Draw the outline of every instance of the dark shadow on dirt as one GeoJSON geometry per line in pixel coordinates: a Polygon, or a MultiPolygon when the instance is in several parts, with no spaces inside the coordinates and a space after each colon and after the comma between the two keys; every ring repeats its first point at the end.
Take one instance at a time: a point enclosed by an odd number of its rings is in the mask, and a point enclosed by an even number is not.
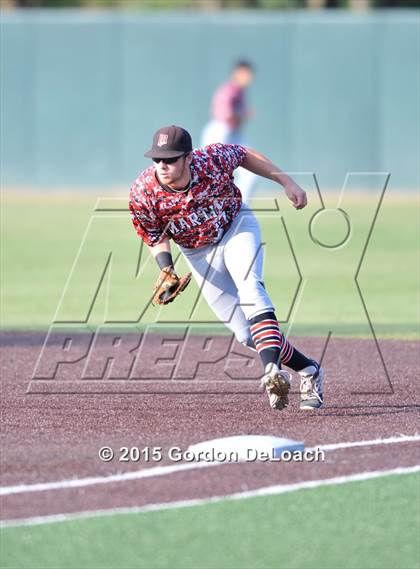
{"type": "Polygon", "coordinates": [[[5,347],[22,347],[29,346],[27,347],[35,346],[40,347],[43,343],[47,334],[46,332],[22,332],[18,331],[14,332],[8,331],[2,331],[0,334],[0,346],[5,347]]]}
{"type": "MultiPolygon", "coordinates": [[[[399,405],[377,404],[372,405],[368,404],[361,404],[363,405],[327,406],[316,413],[321,417],[329,416],[334,417],[371,416],[394,414],[401,413],[412,413],[420,411],[420,405],[416,404],[399,405]],[[372,412],[368,410],[372,408],[372,412]]],[[[311,417],[315,417],[315,413],[309,416],[311,417]]]]}

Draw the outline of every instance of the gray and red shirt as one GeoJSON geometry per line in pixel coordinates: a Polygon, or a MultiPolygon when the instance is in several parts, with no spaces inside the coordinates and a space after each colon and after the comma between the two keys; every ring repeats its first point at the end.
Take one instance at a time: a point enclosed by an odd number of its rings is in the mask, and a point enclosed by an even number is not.
{"type": "Polygon", "coordinates": [[[132,221],[138,234],[147,245],[154,246],[166,237],[171,238],[179,245],[186,248],[197,248],[205,245],[217,243],[225,231],[239,212],[242,201],[240,190],[234,183],[233,172],[243,161],[246,155],[246,149],[239,145],[212,144],[203,148],[192,150],[191,183],[187,192],[176,192],[162,186],[157,179],[153,165],[141,173],[131,187],[129,203],[132,221]]]}

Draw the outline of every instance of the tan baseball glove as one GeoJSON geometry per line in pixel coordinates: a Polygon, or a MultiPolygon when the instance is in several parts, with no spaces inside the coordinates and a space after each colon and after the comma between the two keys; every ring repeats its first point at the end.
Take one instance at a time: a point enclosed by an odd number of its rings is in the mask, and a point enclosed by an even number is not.
{"type": "Polygon", "coordinates": [[[173,301],[188,285],[191,279],[191,272],[180,278],[175,272],[174,268],[169,266],[161,269],[159,276],[154,287],[152,303],[155,305],[165,305],[173,301]]]}

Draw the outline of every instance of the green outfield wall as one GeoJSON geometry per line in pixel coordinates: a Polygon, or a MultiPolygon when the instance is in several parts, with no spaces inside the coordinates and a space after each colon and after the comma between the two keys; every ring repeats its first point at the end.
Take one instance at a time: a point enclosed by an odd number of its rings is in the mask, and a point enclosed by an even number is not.
{"type": "Polygon", "coordinates": [[[316,172],[322,188],[340,188],[348,172],[391,172],[391,184],[398,189],[415,189],[419,182],[419,12],[411,10],[356,13],[344,11],[322,12],[272,12],[169,13],[112,11],[34,10],[2,12],[1,21],[1,175],[4,188],[105,188],[127,185],[147,163],[143,156],[156,127],[177,122],[189,129],[198,144],[200,132],[208,117],[208,109],[213,89],[228,75],[232,61],[241,56],[251,59],[257,67],[256,79],[248,95],[257,115],[246,129],[247,142],[272,157],[281,167],[292,172],[316,172]]]}

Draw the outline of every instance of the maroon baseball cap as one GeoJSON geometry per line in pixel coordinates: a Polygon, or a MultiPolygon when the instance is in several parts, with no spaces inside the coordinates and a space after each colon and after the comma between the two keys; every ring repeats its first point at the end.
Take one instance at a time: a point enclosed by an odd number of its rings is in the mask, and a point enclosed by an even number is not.
{"type": "Polygon", "coordinates": [[[178,126],[173,125],[161,128],[154,134],[152,148],[144,154],[145,157],[154,158],[174,158],[188,153],[192,151],[192,140],[190,135],[186,130],[178,126]]]}

